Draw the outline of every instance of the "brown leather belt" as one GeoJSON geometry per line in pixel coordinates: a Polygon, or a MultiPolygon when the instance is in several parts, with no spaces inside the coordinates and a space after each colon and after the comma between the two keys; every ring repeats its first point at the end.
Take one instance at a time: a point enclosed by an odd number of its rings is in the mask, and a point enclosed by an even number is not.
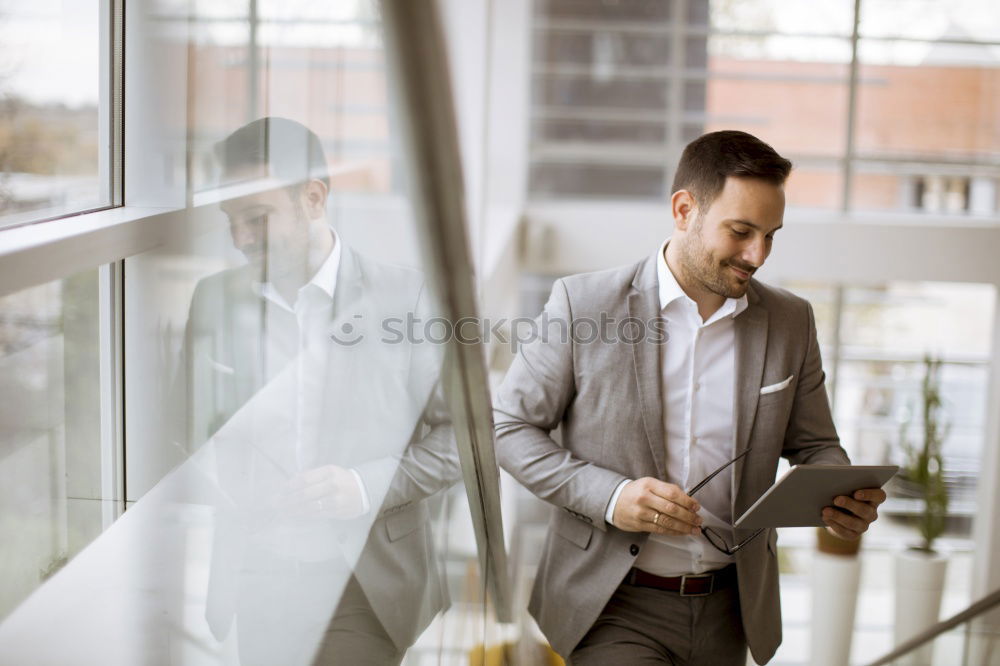
{"type": "Polygon", "coordinates": [[[683,596],[707,596],[713,592],[733,585],[736,581],[736,567],[733,563],[725,568],[703,574],[691,574],[674,577],[661,577],[633,567],[623,582],[631,585],[647,587],[676,592],[683,596]]]}

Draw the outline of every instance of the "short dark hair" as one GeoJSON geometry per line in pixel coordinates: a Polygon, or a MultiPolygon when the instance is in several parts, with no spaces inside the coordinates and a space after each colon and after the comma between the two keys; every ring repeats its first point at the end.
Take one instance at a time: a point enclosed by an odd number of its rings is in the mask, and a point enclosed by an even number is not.
{"type": "Polygon", "coordinates": [[[303,184],[312,179],[322,180],[329,188],[329,172],[324,151],[319,137],[307,127],[296,121],[279,117],[263,117],[244,125],[216,144],[214,151],[221,165],[223,182],[232,179],[235,173],[248,168],[263,168],[267,175],[296,184],[303,184]]]}
{"type": "Polygon", "coordinates": [[[701,211],[707,210],[724,188],[728,176],[760,179],[778,186],[783,185],[791,171],[792,163],[787,159],[782,157],[768,144],[748,133],[734,130],[725,130],[705,134],[688,144],[683,152],[674,177],[671,194],[683,189],[691,192],[701,211]]]}

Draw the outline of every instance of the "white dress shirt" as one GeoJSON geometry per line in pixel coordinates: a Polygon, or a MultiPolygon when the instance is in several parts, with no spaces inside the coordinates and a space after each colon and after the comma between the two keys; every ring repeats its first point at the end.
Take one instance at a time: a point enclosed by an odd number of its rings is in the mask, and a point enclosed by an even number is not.
{"type": "MultiPolygon", "coordinates": [[[[332,228],[333,249],[309,282],[299,288],[294,304],[289,304],[271,282],[254,284],[254,289],[266,302],[264,325],[265,350],[264,369],[266,381],[271,381],[291,362],[296,367],[287,369],[295,373],[295,392],[287,397],[286,413],[293,415],[295,426],[295,458],[299,471],[318,466],[319,425],[323,410],[326,353],[329,343],[329,325],[332,318],[333,302],[342,252],[341,240],[332,228]]],[[[351,469],[361,493],[364,514],[368,512],[370,508],[365,486],[359,474],[351,469]]]]}
{"type": "MultiPolygon", "coordinates": [[[[734,456],[735,342],[734,320],[747,306],[746,295],[738,299],[729,298],[704,322],[701,317],[696,303],[685,294],[664,259],[668,239],[661,245],[657,259],[660,309],[670,339],[662,348],[662,389],[667,468],[667,480],[687,491],[716,469],[734,456]]],[[[735,560],[710,545],[701,533],[695,536],[669,536],[652,534],[634,563],[637,568],[659,576],[676,576],[721,568],[735,560]]],[[[731,466],[698,491],[695,497],[701,505],[700,515],[706,527],[712,527],[731,544],[731,486],[732,470],[731,466]]],[[[627,481],[619,485],[609,502],[605,520],[612,524],[615,504],[627,481]]]]}

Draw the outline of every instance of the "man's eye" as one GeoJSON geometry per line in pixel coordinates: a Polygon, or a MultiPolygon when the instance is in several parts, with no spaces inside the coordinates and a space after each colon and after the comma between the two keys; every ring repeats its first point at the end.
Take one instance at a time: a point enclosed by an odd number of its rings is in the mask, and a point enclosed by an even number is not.
{"type": "Polygon", "coordinates": [[[743,230],[733,229],[733,233],[737,236],[741,237],[745,237],[750,233],[746,230],[743,230]]]}
{"type": "Polygon", "coordinates": [[[248,219],[247,224],[255,226],[261,226],[267,223],[267,215],[259,215],[248,219]]]}

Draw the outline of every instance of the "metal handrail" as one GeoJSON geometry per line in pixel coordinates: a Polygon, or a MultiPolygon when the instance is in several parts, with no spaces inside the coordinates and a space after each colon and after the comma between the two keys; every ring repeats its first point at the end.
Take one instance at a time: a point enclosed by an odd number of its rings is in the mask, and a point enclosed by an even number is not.
{"type": "MultiPolygon", "coordinates": [[[[434,0],[382,0],[380,5],[385,33],[387,68],[395,90],[399,95],[400,120],[419,240],[430,279],[437,289],[445,315],[453,322],[478,318],[473,266],[467,235],[465,199],[457,129],[444,35],[434,0]]],[[[513,618],[509,577],[501,513],[498,466],[495,453],[492,408],[486,364],[482,346],[455,343],[449,348],[452,364],[444,387],[451,414],[483,573],[498,622],[511,622],[513,618]]]]}
{"type": "Polygon", "coordinates": [[[945,620],[941,621],[907,641],[874,662],[870,662],[867,666],[878,666],[889,663],[915,650],[941,634],[995,607],[1000,605],[1000,589],[997,589],[969,606],[964,610],[945,620]]]}

